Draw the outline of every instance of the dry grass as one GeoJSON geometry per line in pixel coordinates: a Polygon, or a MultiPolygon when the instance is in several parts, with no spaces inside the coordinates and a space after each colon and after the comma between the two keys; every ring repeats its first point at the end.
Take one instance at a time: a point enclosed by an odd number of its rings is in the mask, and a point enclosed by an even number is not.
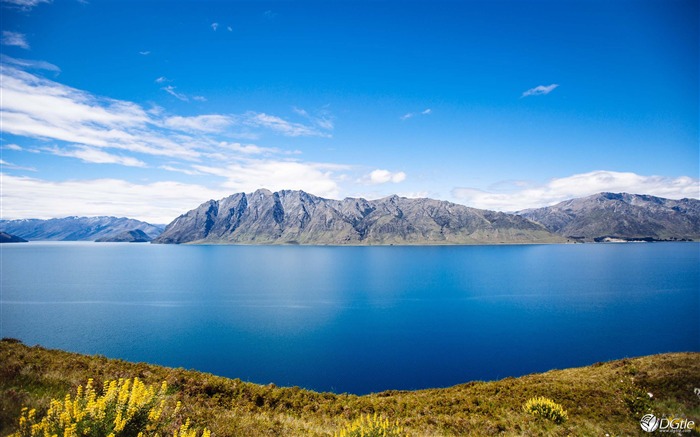
{"type": "Polygon", "coordinates": [[[97,384],[109,379],[138,377],[149,385],[167,381],[173,401],[182,400],[184,412],[199,428],[208,427],[214,436],[331,436],[362,414],[376,414],[398,424],[409,436],[492,435],[642,435],[638,420],[646,413],[686,417],[700,424],[700,398],[692,391],[700,385],[700,353],[676,353],[621,360],[580,368],[560,370],[491,382],[473,382],[449,388],[414,391],[392,391],[362,396],[314,392],[301,389],[259,385],[197,372],[76,354],[2,341],[0,345],[0,436],[14,432],[22,406],[27,406],[45,411],[52,398],[61,398],[92,377],[97,384]],[[568,420],[561,425],[534,417],[522,410],[526,400],[543,395],[561,405],[568,413],[568,420]]]}

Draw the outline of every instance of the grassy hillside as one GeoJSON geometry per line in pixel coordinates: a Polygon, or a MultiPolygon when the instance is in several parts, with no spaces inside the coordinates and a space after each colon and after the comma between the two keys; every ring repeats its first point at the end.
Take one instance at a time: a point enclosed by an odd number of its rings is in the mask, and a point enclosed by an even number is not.
{"type": "Polygon", "coordinates": [[[473,382],[448,388],[414,391],[392,391],[362,396],[314,392],[301,389],[259,385],[197,372],[76,354],[23,345],[14,341],[3,340],[0,344],[0,436],[14,432],[22,406],[28,406],[44,412],[52,398],[62,399],[67,393],[72,393],[89,378],[94,378],[97,386],[109,379],[138,377],[147,384],[159,384],[166,380],[170,389],[168,397],[182,402],[184,411],[199,428],[207,426],[214,436],[227,436],[332,435],[352,420],[365,413],[375,413],[398,423],[409,436],[492,435],[644,435],[639,426],[639,420],[645,413],[689,418],[700,424],[700,398],[693,389],[700,386],[700,353],[673,353],[596,364],[588,367],[560,370],[491,382],[473,382]],[[527,414],[522,407],[527,400],[537,396],[545,396],[562,405],[568,413],[568,420],[559,424],[527,414]]]}

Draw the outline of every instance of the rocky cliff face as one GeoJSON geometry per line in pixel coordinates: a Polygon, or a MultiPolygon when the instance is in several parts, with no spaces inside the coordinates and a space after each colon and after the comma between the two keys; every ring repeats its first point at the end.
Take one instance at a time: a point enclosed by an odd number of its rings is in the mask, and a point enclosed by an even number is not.
{"type": "Polygon", "coordinates": [[[520,211],[519,215],[541,224],[552,232],[565,237],[585,241],[599,241],[608,238],[615,238],[625,240],[645,239],[652,240],[700,240],[700,201],[693,199],[672,200],[646,195],[601,193],[588,197],[569,200],[550,207],[520,211]]]}
{"type": "Polygon", "coordinates": [[[182,215],[170,223],[154,243],[215,243],[260,244],[472,244],[560,242],[565,240],[549,232],[542,226],[520,216],[475,209],[443,201],[428,199],[410,199],[394,196],[372,201],[359,198],[347,198],[343,200],[324,199],[301,191],[278,191],[259,190],[250,194],[238,193],[218,201],[211,200],[182,215]]]}
{"type": "Polygon", "coordinates": [[[91,241],[102,238],[109,238],[130,230],[141,230],[151,239],[159,235],[164,227],[132,219],[103,216],[101,217],[70,217],[45,220],[33,219],[11,220],[0,220],[0,230],[30,240],[75,241],[91,241]]]}

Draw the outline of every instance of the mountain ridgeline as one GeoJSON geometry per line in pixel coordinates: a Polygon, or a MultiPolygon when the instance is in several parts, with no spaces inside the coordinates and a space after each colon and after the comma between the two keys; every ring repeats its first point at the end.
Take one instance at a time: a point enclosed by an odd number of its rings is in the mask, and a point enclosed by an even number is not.
{"type": "Polygon", "coordinates": [[[600,193],[587,197],[568,200],[549,207],[520,211],[519,215],[541,224],[552,232],[575,241],[619,241],[700,240],[700,201],[695,199],[673,200],[646,195],[605,193],[600,193]]]}
{"type": "Polygon", "coordinates": [[[410,199],[394,196],[373,200],[350,198],[339,200],[324,199],[304,192],[286,190],[277,192],[261,189],[251,194],[238,193],[218,201],[211,200],[179,217],[170,223],[154,243],[300,244],[343,245],[379,245],[544,243],[566,242],[566,240],[550,232],[543,226],[521,216],[477,209],[444,201],[429,199],[410,199]]]}
{"type": "Polygon", "coordinates": [[[20,237],[27,240],[74,241],[92,241],[100,239],[108,239],[130,231],[139,230],[146,234],[149,240],[158,236],[163,230],[163,225],[154,225],[138,220],[121,217],[99,216],[101,217],[69,217],[44,220],[36,219],[0,220],[0,230],[20,237]]]}

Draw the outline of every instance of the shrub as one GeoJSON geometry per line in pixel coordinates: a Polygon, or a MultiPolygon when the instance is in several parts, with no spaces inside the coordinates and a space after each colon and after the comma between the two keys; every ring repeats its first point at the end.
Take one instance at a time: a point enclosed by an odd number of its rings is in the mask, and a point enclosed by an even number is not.
{"type": "MultiPolygon", "coordinates": [[[[160,387],[146,385],[137,378],[105,381],[100,396],[93,386],[93,380],[89,378],[85,388],[79,385],[74,400],[68,393],[62,401],[55,399],[51,400],[47,413],[38,423],[36,419],[36,409],[23,408],[19,420],[18,432],[9,437],[76,437],[80,436],[99,437],[140,437],[164,435],[166,433],[179,437],[197,437],[197,430],[191,430],[189,418],[178,428],[176,423],[173,432],[168,432],[168,426],[172,421],[165,417],[167,384],[163,382],[160,387]]],[[[169,409],[171,419],[177,416],[181,406],[179,401],[173,409],[169,409]]],[[[210,433],[206,428],[201,437],[209,437],[210,433]]]]}
{"type": "Polygon", "coordinates": [[[536,417],[544,418],[552,421],[558,424],[562,423],[567,420],[568,414],[560,404],[558,404],[552,400],[544,397],[536,397],[528,400],[523,406],[524,411],[531,414],[536,417]]]}
{"type": "Polygon", "coordinates": [[[337,437],[398,437],[404,435],[403,429],[398,426],[398,421],[391,425],[388,419],[382,419],[376,414],[372,415],[361,416],[349,424],[335,435],[337,437]]]}

